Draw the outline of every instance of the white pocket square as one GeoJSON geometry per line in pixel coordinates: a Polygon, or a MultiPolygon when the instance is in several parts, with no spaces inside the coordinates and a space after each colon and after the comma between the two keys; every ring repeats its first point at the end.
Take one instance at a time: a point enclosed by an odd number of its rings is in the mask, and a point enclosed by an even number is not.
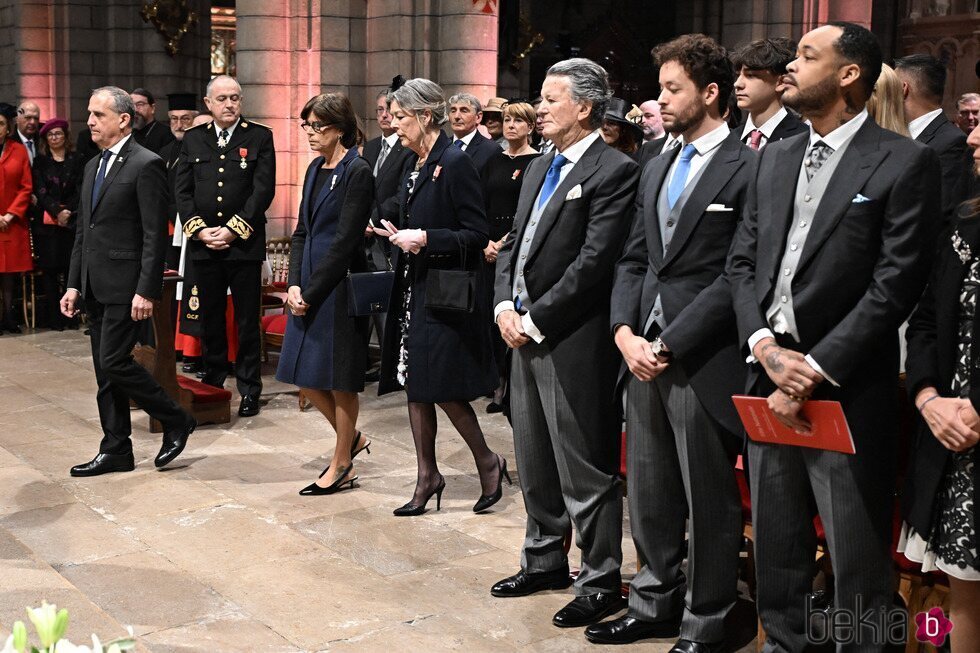
{"type": "Polygon", "coordinates": [[[852,203],[862,203],[871,201],[871,199],[859,193],[852,199],[852,203]]]}
{"type": "Polygon", "coordinates": [[[581,197],[582,193],[582,189],[581,184],[577,184],[566,194],[565,201],[576,199],[581,197]]]}
{"type": "Polygon", "coordinates": [[[723,204],[712,203],[707,206],[705,210],[707,212],[722,212],[733,211],[734,209],[723,204]]]}

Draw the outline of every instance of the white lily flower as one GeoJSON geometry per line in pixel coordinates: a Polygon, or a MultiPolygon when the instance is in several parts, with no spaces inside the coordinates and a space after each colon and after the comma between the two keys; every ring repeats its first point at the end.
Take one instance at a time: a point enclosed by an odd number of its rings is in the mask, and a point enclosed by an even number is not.
{"type": "Polygon", "coordinates": [[[14,637],[12,633],[6,640],[4,648],[0,652],[1,653],[19,653],[14,647],[13,643],[14,641],[14,637]]]}
{"type": "Polygon", "coordinates": [[[57,616],[56,606],[49,604],[43,600],[41,608],[27,608],[27,613],[36,630],[40,640],[41,648],[48,649],[59,639],[55,635],[57,616]]]}

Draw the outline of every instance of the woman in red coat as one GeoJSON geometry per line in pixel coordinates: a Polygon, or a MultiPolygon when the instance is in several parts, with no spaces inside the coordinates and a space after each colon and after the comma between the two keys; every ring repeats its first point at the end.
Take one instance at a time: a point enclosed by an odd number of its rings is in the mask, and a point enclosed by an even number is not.
{"type": "Polygon", "coordinates": [[[3,313],[0,329],[16,333],[21,332],[13,318],[13,305],[14,283],[22,272],[29,271],[33,268],[27,213],[32,194],[32,175],[27,150],[22,144],[10,138],[14,132],[15,108],[8,104],[0,104],[0,288],[3,294],[3,313]]]}

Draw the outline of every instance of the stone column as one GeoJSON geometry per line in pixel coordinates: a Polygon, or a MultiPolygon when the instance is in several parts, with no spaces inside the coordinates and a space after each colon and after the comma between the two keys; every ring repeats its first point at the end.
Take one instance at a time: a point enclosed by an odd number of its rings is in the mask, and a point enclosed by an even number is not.
{"type": "Polygon", "coordinates": [[[181,41],[179,54],[172,58],[165,50],[165,40],[140,15],[142,0],[3,0],[0,4],[0,41],[4,46],[0,55],[0,87],[7,101],[18,102],[27,98],[39,103],[43,119],[56,115],[70,119],[77,132],[87,118],[87,104],[91,89],[105,85],[115,85],[129,90],[143,85],[157,96],[157,118],[166,121],[166,93],[202,89],[210,76],[210,3],[206,0],[190,0],[189,4],[198,14],[197,22],[181,41]]]}

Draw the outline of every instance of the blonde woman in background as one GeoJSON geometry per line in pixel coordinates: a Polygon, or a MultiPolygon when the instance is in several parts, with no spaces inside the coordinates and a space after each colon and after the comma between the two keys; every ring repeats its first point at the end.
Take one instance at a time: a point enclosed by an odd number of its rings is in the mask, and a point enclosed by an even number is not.
{"type": "Polygon", "coordinates": [[[879,126],[910,138],[910,133],[904,116],[902,83],[895,70],[886,64],[882,64],[882,70],[871,96],[867,103],[867,109],[869,114],[879,126]]]}

